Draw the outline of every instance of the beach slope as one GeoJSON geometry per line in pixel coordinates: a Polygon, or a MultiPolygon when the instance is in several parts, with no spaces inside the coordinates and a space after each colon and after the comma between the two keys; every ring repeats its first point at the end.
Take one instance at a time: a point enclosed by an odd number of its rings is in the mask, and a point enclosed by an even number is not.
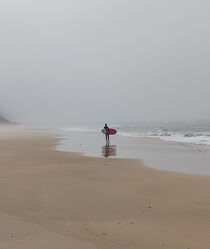
{"type": "Polygon", "coordinates": [[[197,176],[172,173],[146,168],[141,161],[137,160],[95,158],[85,157],[76,153],[62,152],[54,150],[58,139],[50,135],[14,134],[0,138],[0,249],[11,249],[129,249],[156,249],[160,248],[181,249],[210,249],[210,176],[197,176]]]}

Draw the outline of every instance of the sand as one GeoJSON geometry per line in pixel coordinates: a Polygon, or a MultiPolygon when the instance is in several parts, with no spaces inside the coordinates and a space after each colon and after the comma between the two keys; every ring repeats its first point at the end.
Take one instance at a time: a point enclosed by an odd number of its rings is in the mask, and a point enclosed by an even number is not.
{"type": "Polygon", "coordinates": [[[0,139],[0,249],[11,249],[122,249],[156,249],[160,248],[177,249],[210,249],[210,177],[173,173],[151,169],[147,167],[139,160],[115,159],[85,157],[77,153],[55,151],[55,146],[59,139],[49,134],[14,134],[0,139]]]}

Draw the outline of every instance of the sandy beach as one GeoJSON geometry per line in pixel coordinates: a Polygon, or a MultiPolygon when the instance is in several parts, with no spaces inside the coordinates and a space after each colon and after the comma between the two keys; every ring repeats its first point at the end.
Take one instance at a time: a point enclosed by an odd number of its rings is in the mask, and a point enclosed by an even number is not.
{"type": "Polygon", "coordinates": [[[0,249],[11,249],[129,249],[156,249],[160,248],[177,249],[210,249],[210,177],[174,173],[152,169],[146,166],[139,160],[85,157],[78,153],[63,152],[54,150],[59,139],[49,134],[40,134],[32,135],[23,133],[4,136],[0,140],[0,249]]]}

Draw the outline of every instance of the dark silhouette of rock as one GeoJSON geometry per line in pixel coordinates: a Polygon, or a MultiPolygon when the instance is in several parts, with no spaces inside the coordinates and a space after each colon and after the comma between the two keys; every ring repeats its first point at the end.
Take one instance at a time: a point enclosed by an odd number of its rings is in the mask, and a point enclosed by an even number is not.
{"type": "Polygon", "coordinates": [[[12,123],[0,115],[0,124],[10,124],[12,123]]]}

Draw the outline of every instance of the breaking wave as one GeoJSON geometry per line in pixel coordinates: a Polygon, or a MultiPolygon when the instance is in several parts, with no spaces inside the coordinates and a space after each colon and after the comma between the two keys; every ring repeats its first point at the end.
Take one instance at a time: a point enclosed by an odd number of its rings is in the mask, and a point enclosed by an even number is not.
{"type": "MultiPolygon", "coordinates": [[[[117,129],[118,135],[122,136],[133,137],[145,137],[158,138],[166,141],[182,143],[187,143],[201,145],[205,145],[210,146],[210,122],[161,122],[157,123],[140,123],[114,124],[109,127],[117,129]]],[[[66,132],[101,132],[103,125],[71,125],[66,127],[60,128],[61,131],[66,132]]]]}

